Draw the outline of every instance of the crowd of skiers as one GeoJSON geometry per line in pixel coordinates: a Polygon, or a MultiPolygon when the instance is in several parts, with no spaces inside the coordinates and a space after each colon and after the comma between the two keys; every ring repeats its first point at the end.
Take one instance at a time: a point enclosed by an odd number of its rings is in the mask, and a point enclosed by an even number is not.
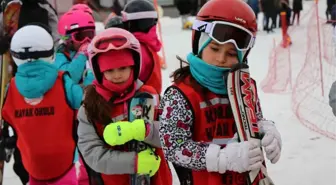
{"type": "MultiPolygon", "coordinates": [[[[280,134],[277,129],[275,123],[263,117],[257,91],[253,91],[251,98],[256,124],[262,136],[261,140],[238,141],[233,110],[228,99],[227,84],[225,80],[232,66],[241,63],[246,63],[249,52],[253,48],[257,30],[256,16],[252,9],[242,0],[211,0],[205,3],[198,12],[192,27],[192,45],[185,61],[179,57],[180,62],[190,64],[174,71],[172,75],[174,83],[162,92],[162,84],[159,51],[162,46],[157,36],[156,27],[158,15],[152,3],[145,0],[134,0],[127,3],[120,13],[123,17],[111,16],[104,30],[96,35],[92,10],[84,4],[76,4],[58,20],[57,29],[52,26],[52,21],[41,22],[36,19],[21,25],[12,37],[2,40],[9,47],[2,52],[9,51],[17,68],[7,86],[5,99],[1,112],[5,124],[13,128],[15,135],[9,138],[12,143],[5,143],[6,147],[16,147],[15,151],[20,151],[15,162],[26,172],[18,173],[23,184],[38,185],[76,185],[80,184],[115,185],[131,184],[134,174],[149,176],[151,185],[172,185],[171,170],[167,162],[172,162],[182,185],[245,185],[250,179],[246,172],[258,170],[263,172],[255,177],[255,182],[271,183],[271,179],[264,172],[264,164],[266,159],[273,163],[277,163],[281,155],[282,143],[280,134]],[[129,102],[139,92],[149,93],[158,100],[155,105],[158,116],[154,120],[142,119],[129,120],[129,102]],[[133,151],[130,147],[134,141],[143,143],[145,147],[140,150],[133,151]],[[55,45],[55,30],[60,37],[60,41],[55,45]],[[74,163],[81,164],[78,170],[74,163]]],[[[251,87],[256,90],[255,80],[251,79],[251,87]]],[[[37,8],[45,7],[38,4],[37,8]]]]}
{"type": "MultiPolygon", "coordinates": [[[[297,22],[299,25],[300,13],[301,9],[302,11],[302,0],[293,0],[293,2],[291,6],[289,0],[247,0],[247,2],[251,7],[255,13],[257,17],[261,11],[264,15],[264,19],[263,24],[264,22],[263,30],[267,31],[268,32],[272,32],[274,28],[277,28],[277,21],[280,16],[281,11],[286,13],[286,19],[287,25],[289,25],[294,24],[295,18],[297,18],[297,22]],[[271,19],[272,23],[270,25],[270,21],[271,19]],[[292,14],[292,10],[293,12],[293,17],[292,14]],[[292,20],[290,19],[292,16],[292,20]]],[[[281,22],[280,17],[278,26],[281,27],[281,22]]]]}

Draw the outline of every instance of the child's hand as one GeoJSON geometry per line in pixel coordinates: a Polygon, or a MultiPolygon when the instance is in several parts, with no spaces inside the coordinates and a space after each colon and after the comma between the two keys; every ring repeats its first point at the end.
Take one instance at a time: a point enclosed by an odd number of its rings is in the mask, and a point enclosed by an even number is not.
{"type": "Polygon", "coordinates": [[[115,123],[111,123],[105,127],[103,135],[105,142],[112,146],[121,145],[122,145],[134,139],[139,141],[143,141],[145,138],[146,132],[146,128],[144,120],[140,119],[137,119],[132,122],[124,121],[119,121],[115,123]]]}
{"type": "Polygon", "coordinates": [[[154,150],[147,148],[146,150],[139,152],[136,158],[136,162],[137,166],[136,171],[137,174],[142,174],[152,176],[150,177],[154,176],[159,169],[161,161],[161,158],[154,153],[154,150]]]}
{"type": "Polygon", "coordinates": [[[86,42],[82,44],[78,50],[78,53],[83,53],[87,58],[88,56],[88,50],[89,42],[86,42]]]}

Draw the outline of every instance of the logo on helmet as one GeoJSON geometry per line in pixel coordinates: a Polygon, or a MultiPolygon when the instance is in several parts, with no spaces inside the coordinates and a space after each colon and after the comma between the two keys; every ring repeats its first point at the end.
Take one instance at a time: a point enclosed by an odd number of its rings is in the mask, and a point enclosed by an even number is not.
{"type": "Polygon", "coordinates": [[[243,23],[246,24],[246,20],[243,19],[238,17],[235,17],[235,20],[243,23]]]}
{"type": "Polygon", "coordinates": [[[76,29],[80,27],[79,26],[78,24],[74,24],[70,26],[70,30],[76,29]]]}

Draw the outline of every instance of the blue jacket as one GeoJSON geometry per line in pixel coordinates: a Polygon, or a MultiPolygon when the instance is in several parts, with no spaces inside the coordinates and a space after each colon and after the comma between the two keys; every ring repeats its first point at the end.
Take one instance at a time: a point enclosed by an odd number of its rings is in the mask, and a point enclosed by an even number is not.
{"type": "Polygon", "coordinates": [[[91,84],[93,80],[93,75],[92,73],[88,73],[83,78],[84,70],[85,72],[87,57],[83,54],[78,54],[77,56],[75,51],[70,51],[70,55],[71,61],[62,51],[62,49],[59,49],[56,53],[55,61],[54,64],[59,70],[66,71],[70,74],[70,76],[74,83],[78,84],[79,83],[83,80],[85,86],[91,84]]]}
{"type": "Polygon", "coordinates": [[[260,10],[259,9],[259,0],[248,0],[247,3],[253,10],[255,13],[256,14],[258,14],[260,10]]]}
{"type": "MultiPolygon", "coordinates": [[[[52,64],[45,62],[41,60],[37,60],[35,61],[23,64],[18,67],[16,75],[14,79],[16,84],[17,84],[17,88],[20,94],[25,97],[30,99],[37,98],[41,97],[53,87],[56,81],[58,74],[58,69],[52,64]]],[[[80,107],[83,96],[83,90],[80,85],[74,83],[68,74],[64,74],[64,86],[66,93],[66,97],[70,105],[69,106],[74,109],[78,109],[80,107]]]]}

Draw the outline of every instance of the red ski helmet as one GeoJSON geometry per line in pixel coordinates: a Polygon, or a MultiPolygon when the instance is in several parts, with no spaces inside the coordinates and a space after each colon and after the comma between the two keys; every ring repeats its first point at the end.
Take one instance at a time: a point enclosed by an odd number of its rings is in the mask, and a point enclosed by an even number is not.
{"type": "MultiPolygon", "coordinates": [[[[241,0],[211,0],[204,4],[203,6],[199,11],[195,20],[206,21],[204,22],[222,21],[234,24],[242,27],[248,30],[255,36],[257,31],[257,22],[255,14],[248,4],[241,0]]],[[[195,55],[198,53],[199,47],[199,40],[202,32],[193,29],[192,34],[192,48],[195,55]]]]}

